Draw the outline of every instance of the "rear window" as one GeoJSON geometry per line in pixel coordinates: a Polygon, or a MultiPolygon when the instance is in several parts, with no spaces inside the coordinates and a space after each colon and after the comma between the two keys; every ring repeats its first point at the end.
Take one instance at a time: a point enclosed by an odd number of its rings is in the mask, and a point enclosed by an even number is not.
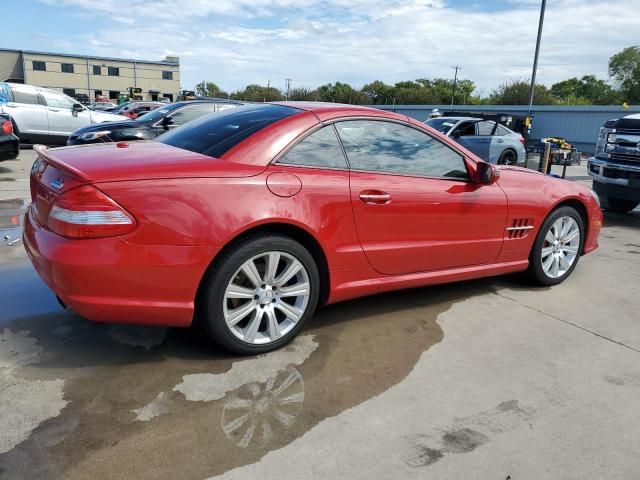
{"type": "Polygon", "coordinates": [[[298,109],[286,106],[267,104],[241,106],[234,109],[226,110],[201,117],[158,137],[157,141],[169,145],[213,157],[219,157],[248,137],[262,129],[284,118],[300,112],[298,109]]]}

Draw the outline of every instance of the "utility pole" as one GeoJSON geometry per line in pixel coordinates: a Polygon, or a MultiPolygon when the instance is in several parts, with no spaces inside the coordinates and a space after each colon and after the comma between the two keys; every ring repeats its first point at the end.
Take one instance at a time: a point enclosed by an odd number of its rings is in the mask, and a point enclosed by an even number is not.
{"type": "Polygon", "coordinates": [[[537,69],[540,46],[546,4],[546,0],[541,0],[541,7],[539,19],[539,23],[537,37],[534,59],[531,81],[530,90],[530,97],[529,102],[528,115],[531,115],[532,106],[534,95],[535,81],[537,69]]]}
{"type": "Polygon", "coordinates": [[[285,94],[287,102],[289,98],[290,89],[290,85],[292,81],[292,79],[288,78],[285,79],[286,85],[286,92],[285,94]]]}
{"type": "Polygon", "coordinates": [[[463,68],[461,66],[457,65],[450,68],[456,69],[455,70],[454,80],[453,84],[451,102],[451,106],[450,110],[453,111],[454,100],[457,82],[457,78],[458,70],[463,68]]]}

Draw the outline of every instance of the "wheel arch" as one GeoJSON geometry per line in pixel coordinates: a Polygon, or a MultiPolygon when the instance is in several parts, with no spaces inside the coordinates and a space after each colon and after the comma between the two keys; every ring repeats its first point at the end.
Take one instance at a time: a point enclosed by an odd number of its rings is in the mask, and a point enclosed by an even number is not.
{"type": "Polygon", "coordinates": [[[197,304],[200,297],[203,284],[208,272],[215,268],[220,258],[230,249],[235,245],[253,236],[264,234],[279,234],[293,239],[305,247],[313,257],[316,262],[320,276],[320,295],[319,300],[320,304],[325,304],[329,298],[330,288],[330,278],[328,262],[325,252],[318,240],[307,230],[301,226],[283,221],[278,221],[254,225],[237,233],[225,243],[224,247],[217,253],[206,269],[200,281],[196,294],[196,309],[198,308],[197,304]]]}
{"type": "Polygon", "coordinates": [[[543,220],[542,223],[555,211],[559,208],[566,206],[574,208],[579,214],[581,218],[583,223],[584,233],[583,250],[580,254],[584,254],[584,246],[588,237],[589,231],[589,220],[588,211],[586,205],[580,200],[576,198],[566,198],[556,203],[543,220]]]}

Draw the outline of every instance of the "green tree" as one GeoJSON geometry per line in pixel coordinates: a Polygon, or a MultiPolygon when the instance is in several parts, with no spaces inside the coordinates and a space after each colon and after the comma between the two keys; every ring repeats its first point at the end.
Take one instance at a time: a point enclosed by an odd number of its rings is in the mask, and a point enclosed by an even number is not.
{"type": "MultiPolygon", "coordinates": [[[[529,102],[529,90],[530,84],[523,80],[514,79],[503,83],[493,90],[488,100],[488,104],[511,105],[527,105],[529,102]]],[[[533,103],[538,105],[545,104],[553,104],[558,103],[556,99],[547,87],[543,85],[536,84],[534,88],[534,94],[533,103]]]]}
{"type": "Polygon", "coordinates": [[[314,101],[318,100],[319,96],[317,90],[313,90],[303,87],[298,87],[290,90],[289,95],[289,100],[294,101],[314,101]]]}
{"type": "Polygon", "coordinates": [[[368,104],[373,105],[382,105],[392,103],[395,95],[394,88],[391,86],[379,80],[377,80],[368,84],[364,85],[360,91],[366,98],[368,104]]]}
{"type": "Polygon", "coordinates": [[[327,102],[343,103],[348,104],[363,104],[367,103],[367,99],[365,95],[359,91],[354,89],[351,85],[345,83],[337,82],[334,84],[328,84],[321,86],[317,89],[319,100],[327,102]]]}
{"type": "Polygon", "coordinates": [[[599,104],[604,105],[618,103],[619,99],[618,93],[606,81],[598,79],[593,75],[585,75],[581,79],[573,78],[552,84],[551,93],[562,103],[573,105],[578,104],[599,104]]]}
{"type": "Polygon", "coordinates": [[[609,74],[616,82],[619,86],[621,94],[624,100],[629,103],[640,103],[640,48],[637,46],[633,46],[624,49],[610,58],[608,66],[609,74]]]}
{"type": "Polygon", "coordinates": [[[226,92],[222,91],[215,83],[206,81],[204,80],[195,86],[197,96],[216,97],[220,97],[227,96],[226,92]]]}
{"type": "Polygon", "coordinates": [[[274,87],[268,87],[255,84],[251,84],[246,86],[243,90],[239,90],[231,94],[232,99],[256,102],[264,102],[282,100],[285,98],[280,91],[274,87]]]}

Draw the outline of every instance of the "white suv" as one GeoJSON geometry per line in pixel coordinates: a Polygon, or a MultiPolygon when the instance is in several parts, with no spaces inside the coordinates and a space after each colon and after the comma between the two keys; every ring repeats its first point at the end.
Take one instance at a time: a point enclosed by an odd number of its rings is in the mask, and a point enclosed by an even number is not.
{"type": "Polygon", "coordinates": [[[126,117],[108,113],[92,111],[70,97],[55,90],[28,85],[0,82],[0,112],[8,113],[13,118],[15,134],[20,138],[21,143],[30,143],[65,144],[69,135],[79,128],[98,123],[109,121],[123,121],[126,117]]]}

